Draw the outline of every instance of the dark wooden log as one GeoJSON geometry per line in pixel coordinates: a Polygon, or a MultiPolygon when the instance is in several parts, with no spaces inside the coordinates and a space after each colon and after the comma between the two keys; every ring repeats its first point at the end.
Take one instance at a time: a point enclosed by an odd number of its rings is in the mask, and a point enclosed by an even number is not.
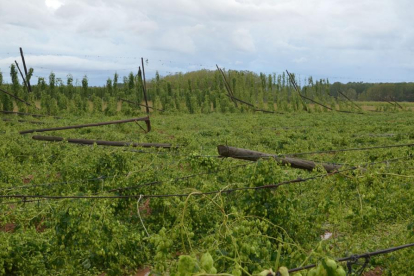
{"type": "Polygon", "coordinates": [[[122,147],[126,146],[150,148],[152,147],[157,148],[168,148],[168,149],[172,148],[172,144],[160,143],[138,143],[118,141],[107,141],[99,140],[81,139],[67,138],[52,136],[44,136],[36,135],[38,136],[34,136],[31,138],[35,140],[55,142],[66,141],[70,143],[81,144],[92,145],[96,143],[97,145],[122,147]]]}
{"type": "Polygon", "coordinates": [[[140,121],[149,121],[149,117],[143,117],[141,118],[137,118],[122,120],[112,121],[108,122],[104,122],[88,124],[70,126],[58,127],[53,128],[37,129],[22,131],[18,133],[22,134],[26,134],[29,133],[40,132],[55,131],[60,130],[75,129],[89,127],[93,127],[106,125],[117,124],[140,121]]]}
{"type": "MultiPolygon", "coordinates": [[[[291,167],[296,168],[308,170],[313,170],[318,164],[312,161],[295,158],[287,157],[281,157],[276,155],[259,152],[246,149],[232,147],[221,145],[217,146],[220,156],[253,161],[256,161],[262,158],[273,158],[280,163],[284,165],[289,164],[291,167]]],[[[339,169],[342,167],[339,165],[322,163],[323,168],[328,172],[331,172],[339,169]]]]}
{"type": "Polygon", "coordinates": [[[23,52],[22,48],[20,46],[20,52],[23,64],[24,69],[27,82],[29,93],[32,92],[31,85],[30,86],[30,81],[27,77],[28,74],[26,65],[23,52]]]}

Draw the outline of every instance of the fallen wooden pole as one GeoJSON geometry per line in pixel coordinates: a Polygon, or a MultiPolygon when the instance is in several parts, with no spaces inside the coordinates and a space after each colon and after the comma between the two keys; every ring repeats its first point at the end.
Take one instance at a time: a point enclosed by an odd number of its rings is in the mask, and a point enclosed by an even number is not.
{"type": "Polygon", "coordinates": [[[33,106],[31,104],[25,101],[14,95],[9,92],[6,91],[2,89],[0,89],[0,91],[6,94],[19,101],[24,103],[29,106],[33,106]]]}
{"type": "Polygon", "coordinates": [[[338,93],[339,93],[349,101],[360,110],[362,111],[361,107],[359,106],[353,101],[349,98],[343,93],[339,90],[338,89],[338,93]]]}
{"type": "MultiPolygon", "coordinates": [[[[312,161],[295,158],[287,157],[281,157],[276,155],[259,152],[246,149],[232,147],[221,145],[217,147],[220,156],[253,161],[256,161],[262,158],[274,158],[278,162],[284,165],[289,164],[291,167],[296,168],[308,170],[312,170],[316,168],[318,164],[312,161]]],[[[339,165],[322,163],[321,166],[328,172],[336,171],[342,167],[339,165]]]]}
{"type": "Polygon", "coordinates": [[[283,114],[285,113],[270,111],[264,110],[256,108],[253,104],[246,102],[235,97],[231,96],[227,94],[225,95],[234,101],[237,101],[244,104],[250,106],[248,107],[252,107],[255,112],[274,113],[273,114],[277,113],[278,114],[283,114]]]}
{"type": "MultiPolygon", "coordinates": [[[[146,105],[140,104],[126,99],[120,98],[119,99],[119,100],[124,101],[128,103],[144,107],[147,107],[146,105]]],[[[164,111],[164,110],[151,107],[152,106],[147,106],[149,107],[148,108],[162,112],[164,111]]]]}
{"type": "Polygon", "coordinates": [[[52,136],[44,136],[36,135],[38,136],[34,136],[31,138],[35,140],[55,142],[66,141],[70,143],[81,144],[92,145],[94,144],[106,146],[113,146],[122,147],[126,146],[150,148],[152,147],[155,148],[172,148],[172,144],[160,143],[138,143],[118,141],[107,141],[99,140],[81,139],[67,138],[52,136]]]}
{"type": "Polygon", "coordinates": [[[256,107],[252,104],[239,99],[232,96],[228,94],[225,95],[230,98],[234,101],[234,100],[242,103],[251,107],[255,108],[256,107]]]}
{"type": "Polygon", "coordinates": [[[70,126],[60,127],[51,128],[39,129],[28,130],[19,132],[20,134],[24,134],[38,132],[43,132],[60,130],[75,129],[89,127],[101,126],[105,125],[118,124],[140,121],[149,121],[149,117],[144,117],[140,118],[136,118],[123,120],[112,121],[108,122],[104,122],[88,124],[70,126]]]}
{"type": "MultiPolygon", "coordinates": [[[[306,99],[316,104],[328,109],[332,111],[334,111],[342,113],[361,114],[365,114],[361,112],[355,112],[340,110],[335,110],[330,107],[329,107],[314,100],[301,94],[292,75],[286,70],[287,73],[289,77],[289,79],[293,85],[295,89],[298,93],[301,98],[306,99]]],[[[307,111],[307,108],[306,109],[307,111]]]]}

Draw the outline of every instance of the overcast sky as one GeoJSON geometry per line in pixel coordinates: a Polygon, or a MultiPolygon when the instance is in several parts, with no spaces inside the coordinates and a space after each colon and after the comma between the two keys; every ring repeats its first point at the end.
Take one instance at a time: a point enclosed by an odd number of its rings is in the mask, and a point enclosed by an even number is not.
{"type": "Polygon", "coordinates": [[[227,69],[247,70],[269,73],[280,73],[287,69],[303,77],[328,78],[332,82],[364,81],[369,82],[383,82],[414,81],[414,1],[408,0],[202,0],[156,0],[152,1],[134,0],[0,0],[0,68],[6,81],[10,82],[9,65],[16,60],[20,63],[19,47],[23,48],[28,66],[34,68],[34,75],[47,77],[52,71],[66,82],[66,76],[69,72],[79,81],[86,73],[91,85],[101,85],[117,71],[121,77],[132,71],[136,73],[142,56],[146,59],[146,72],[148,77],[154,76],[156,69],[163,75],[200,69],[214,69],[216,64],[227,69]]]}

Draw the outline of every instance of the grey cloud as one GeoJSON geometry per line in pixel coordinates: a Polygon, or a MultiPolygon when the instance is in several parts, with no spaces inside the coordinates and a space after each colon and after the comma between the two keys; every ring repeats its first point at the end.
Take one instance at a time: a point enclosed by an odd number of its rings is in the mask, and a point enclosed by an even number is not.
{"type": "MultiPolygon", "coordinates": [[[[142,0],[101,0],[97,1],[59,0],[62,4],[58,9],[47,8],[43,0],[0,1],[0,60],[7,60],[8,56],[1,56],[1,53],[13,51],[17,54],[19,45],[27,51],[45,55],[44,60],[51,59],[47,54],[62,53],[75,59],[60,59],[48,65],[64,70],[86,71],[99,83],[105,83],[99,69],[111,66],[115,69],[131,66],[136,62],[126,59],[110,59],[116,56],[144,56],[150,59],[149,74],[159,70],[164,72],[183,71],[200,68],[200,64],[212,69],[217,62],[227,68],[267,71],[280,71],[284,68],[329,76],[336,73],[351,75],[359,68],[359,74],[372,75],[371,69],[378,67],[396,71],[401,70],[401,75],[407,78],[411,77],[409,61],[413,59],[414,43],[413,18],[411,13],[414,3],[408,0],[363,0],[359,1],[339,0],[281,0],[277,1],[267,0],[162,0],[150,2],[142,0]],[[110,56],[100,58],[98,62],[81,56],[86,55],[110,56]],[[176,60],[174,65],[163,60],[176,60]]],[[[0,68],[5,72],[6,63],[0,63],[0,68]]],[[[41,60],[32,60],[33,64],[39,66],[41,60]]]]}

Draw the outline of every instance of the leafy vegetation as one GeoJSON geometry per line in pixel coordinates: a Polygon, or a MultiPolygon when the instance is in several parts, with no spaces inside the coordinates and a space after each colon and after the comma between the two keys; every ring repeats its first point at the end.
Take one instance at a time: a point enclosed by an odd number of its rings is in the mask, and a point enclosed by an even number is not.
{"type": "MultiPolygon", "coordinates": [[[[286,269],[319,262],[318,275],[343,275],[331,260],[337,258],[414,242],[414,199],[412,147],[393,148],[308,155],[302,157],[310,160],[338,163],[346,167],[377,162],[369,166],[305,182],[283,185],[278,188],[198,195],[198,193],[234,188],[255,187],[323,174],[321,168],[311,172],[281,166],[273,160],[249,161],[217,158],[216,145],[223,144],[277,154],[412,143],[414,136],[411,124],[414,114],[408,111],[382,113],[348,114],[331,112],[264,114],[238,113],[188,114],[153,114],[150,119],[154,130],[146,134],[134,123],[46,133],[54,136],[122,141],[169,143],[181,146],[176,150],[164,150],[75,145],[64,142],[52,143],[35,141],[28,135],[19,135],[18,131],[33,128],[32,124],[0,121],[0,135],[4,143],[0,143],[0,185],[3,195],[112,196],[137,196],[133,198],[80,199],[27,199],[0,198],[0,275],[55,274],[108,275],[131,274],[144,267],[150,267],[153,274],[164,275],[204,275],[218,273],[222,275],[255,275],[272,270],[286,273],[286,269]],[[153,198],[148,195],[186,194],[182,196],[153,198]],[[395,158],[402,159],[380,163],[395,158]],[[328,232],[331,238],[324,238],[328,232]]],[[[84,106],[82,88],[72,87],[78,106],[89,110],[65,115],[64,119],[43,118],[44,127],[69,125],[120,119],[126,114],[115,109],[110,116],[84,106]]],[[[414,249],[407,249],[371,258],[367,269],[379,268],[391,275],[408,275],[413,269],[414,249]]],[[[60,113],[59,101],[48,100],[45,105],[52,103],[60,113]]],[[[309,270],[300,275],[316,275],[309,270]]],[[[138,112],[128,106],[130,115],[138,112]]]]}
{"type": "MultiPolygon", "coordinates": [[[[328,80],[314,80],[310,78],[303,80],[296,76],[302,95],[325,106],[325,108],[299,96],[298,92],[294,90],[286,74],[258,74],[248,71],[238,71],[228,70],[226,74],[229,85],[237,98],[254,105],[258,109],[281,113],[306,111],[319,112],[324,112],[331,108],[335,110],[360,111],[340,93],[353,100],[374,101],[392,101],[391,104],[386,102],[375,105],[374,110],[381,111],[393,111],[401,109],[393,101],[414,101],[414,83],[397,84],[335,83],[331,85],[328,80]]],[[[73,84],[73,77],[69,74],[65,83],[52,72],[47,83],[44,78],[38,78],[37,85],[32,85],[33,93],[27,93],[25,87],[19,83],[18,73],[14,65],[10,65],[10,72],[12,84],[2,84],[2,76],[0,71],[0,85],[15,95],[40,107],[43,113],[54,115],[65,113],[80,115],[90,113],[102,113],[113,116],[119,113],[132,116],[137,108],[131,108],[131,104],[119,100],[124,99],[138,103],[143,102],[142,83],[140,78],[132,72],[119,83],[119,77],[116,73],[112,79],[108,78],[106,85],[102,87],[90,87],[87,76],[83,77],[79,86],[73,84]]],[[[201,70],[184,74],[179,73],[162,77],[157,73],[155,78],[147,83],[150,105],[159,110],[164,110],[168,113],[186,113],[195,114],[252,112],[252,107],[239,103],[238,109],[227,95],[225,84],[221,75],[218,71],[201,70]]],[[[0,98],[0,106],[5,110],[26,111],[35,112],[35,107],[26,108],[25,104],[17,101],[14,106],[11,97],[3,93],[0,98]]],[[[29,69],[29,75],[33,74],[33,69],[29,69]]],[[[407,108],[407,104],[402,104],[402,108],[407,108]]]]}

